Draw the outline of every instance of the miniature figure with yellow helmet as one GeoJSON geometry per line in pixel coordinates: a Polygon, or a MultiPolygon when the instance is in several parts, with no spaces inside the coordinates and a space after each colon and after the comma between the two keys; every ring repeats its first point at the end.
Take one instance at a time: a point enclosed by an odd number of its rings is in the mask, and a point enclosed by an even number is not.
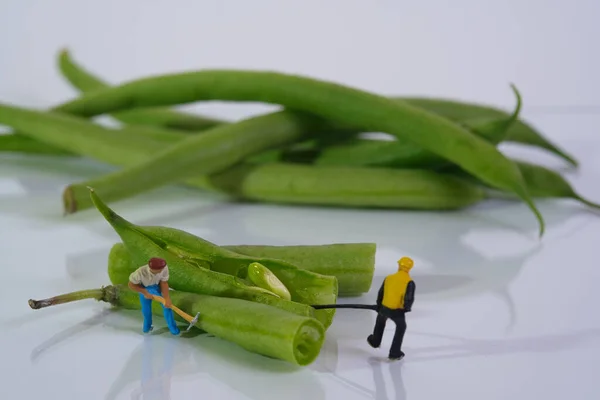
{"type": "Polygon", "coordinates": [[[379,306],[377,318],[373,334],[367,338],[368,343],[376,349],[380,346],[387,318],[392,319],[396,325],[396,329],[389,354],[389,358],[395,360],[403,358],[405,354],[401,351],[401,347],[406,328],[405,312],[410,312],[414,301],[415,284],[409,273],[414,264],[413,260],[408,257],[403,257],[398,260],[398,271],[386,277],[378,293],[377,304],[379,306]]]}

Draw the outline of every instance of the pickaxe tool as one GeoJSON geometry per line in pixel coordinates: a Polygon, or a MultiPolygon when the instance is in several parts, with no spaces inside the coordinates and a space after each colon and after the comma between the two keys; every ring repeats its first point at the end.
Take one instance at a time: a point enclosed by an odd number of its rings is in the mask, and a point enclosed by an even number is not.
{"type": "MultiPolygon", "coordinates": [[[[188,322],[189,322],[189,327],[185,330],[188,331],[197,323],[199,316],[200,313],[197,313],[195,317],[193,317],[190,315],[186,313],[174,305],[171,305],[171,309],[175,310],[174,311],[188,322]]],[[[164,298],[160,296],[152,295],[152,298],[157,301],[163,304],[164,306],[165,302],[164,298]]]]}

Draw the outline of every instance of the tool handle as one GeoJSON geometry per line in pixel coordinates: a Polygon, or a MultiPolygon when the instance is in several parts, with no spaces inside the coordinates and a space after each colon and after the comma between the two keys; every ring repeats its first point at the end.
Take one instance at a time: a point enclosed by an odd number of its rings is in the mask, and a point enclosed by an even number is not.
{"type": "MultiPolygon", "coordinates": [[[[190,322],[194,319],[191,316],[172,304],[171,307],[174,311],[182,317],[188,322],[190,322]]],[[[164,306],[165,302],[164,298],[160,296],[152,295],[153,299],[163,304],[164,306]]]]}

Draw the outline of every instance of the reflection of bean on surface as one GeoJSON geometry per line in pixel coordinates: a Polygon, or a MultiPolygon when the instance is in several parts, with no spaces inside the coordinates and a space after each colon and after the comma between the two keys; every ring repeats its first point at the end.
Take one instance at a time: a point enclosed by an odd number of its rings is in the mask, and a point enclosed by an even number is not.
{"type": "Polygon", "coordinates": [[[235,390],[255,400],[303,400],[308,399],[320,400],[325,399],[325,391],[317,375],[309,368],[303,367],[297,368],[286,363],[245,351],[234,345],[218,338],[203,338],[194,342],[196,348],[193,352],[198,372],[207,374],[213,378],[235,390]]]}

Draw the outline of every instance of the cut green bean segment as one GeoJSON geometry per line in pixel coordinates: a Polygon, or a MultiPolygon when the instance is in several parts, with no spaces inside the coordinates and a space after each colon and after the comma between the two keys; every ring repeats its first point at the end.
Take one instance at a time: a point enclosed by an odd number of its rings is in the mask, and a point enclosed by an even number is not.
{"type": "Polygon", "coordinates": [[[272,258],[284,260],[301,268],[321,274],[335,276],[338,281],[338,296],[357,296],[370,290],[374,273],[375,265],[376,243],[336,243],[335,244],[278,246],[268,245],[230,245],[221,247],[238,253],[261,258],[272,258]]]}
{"type": "MultiPolygon", "coordinates": [[[[236,253],[218,246],[190,233],[174,228],[159,226],[146,226],[134,225],[116,214],[92,191],[91,195],[98,209],[120,236],[125,246],[132,254],[131,271],[126,271],[125,276],[131,273],[135,267],[143,264],[158,251],[169,264],[171,270],[175,269],[170,278],[171,286],[176,289],[203,294],[244,298],[255,301],[273,303],[274,296],[271,290],[267,291],[263,287],[247,286],[242,279],[248,278],[248,265],[254,262],[259,262],[271,270],[290,292],[293,303],[280,302],[282,307],[296,307],[295,303],[308,305],[336,303],[337,299],[338,286],[336,278],[301,269],[288,262],[279,259],[259,258],[236,253]],[[137,253],[142,254],[136,258],[137,253]]],[[[315,316],[327,327],[331,324],[336,310],[320,310],[315,312],[315,316]]]]}
{"type": "MultiPolygon", "coordinates": [[[[506,117],[509,113],[494,107],[473,103],[447,99],[414,97],[399,97],[398,99],[405,101],[412,105],[440,115],[457,122],[465,121],[478,118],[499,118],[506,117]]],[[[520,120],[510,127],[507,134],[506,141],[518,143],[542,148],[558,156],[574,166],[578,166],[578,162],[574,157],[545,137],[532,126],[528,123],[520,120]]]]}
{"type": "MultiPolygon", "coordinates": [[[[204,70],[204,71],[164,75],[136,80],[122,85],[95,91],[58,107],[59,111],[89,117],[134,108],[182,104],[205,100],[240,101],[262,102],[281,105],[290,109],[307,112],[344,126],[367,131],[385,132],[395,136],[408,138],[422,147],[452,162],[492,186],[515,194],[526,203],[538,220],[540,237],[544,231],[544,220],[528,193],[519,169],[494,146],[448,120],[418,108],[374,94],[334,83],[298,76],[273,72],[230,70],[204,70]]],[[[112,199],[125,197],[162,185],[189,170],[190,164],[183,162],[171,169],[159,179],[144,179],[148,168],[156,167],[156,163],[164,165],[175,162],[174,154],[193,160],[197,152],[193,145],[195,137],[191,137],[158,154],[154,160],[108,175],[103,182],[110,182],[113,187],[123,188],[133,186],[134,190],[121,190],[112,199]]]]}
{"type": "MultiPolygon", "coordinates": [[[[286,361],[299,366],[309,365],[317,358],[324,342],[325,329],[316,319],[291,313],[266,305],[243,300],[202,295],[173,290],[169,293],[173,304],[190,315],[200,314],[196,327],[215,336],[233,343],[251,352],[286,361]]],[[[30,308],[37,309],[87,299],[92,299],[109,303],[118,308],[134,310],[141,309],[139,294],[131,290],[125,285],[115,285],[101,288],[69,293],[42,300],[29,300],[30,308]]],[[[152,314],[163,315],[162,304],[152,301],[152,314]]],[[[174,313],[177,321],[188,323],[181,317],[174,313]]]]}
{"type": "MultiPolygon", "coordinates": [[[[244,279],[248,279],[248,265],[254,262],[258,262],[267,267],[287,288],[290,292],[292,301],[309,305],[335,303],[337,299],[338,287],[337,279],[333,276],[327,276],[304,270],[288,262],[279,259],[259,258],[236,253],[225,249],[188,232],[174,228],[159,226],[135,226],[140,232],[156,241],[169,244],[167,251],[180,259],[192,264],[206,262],[212,271],[228,274],[244,279]]],[[[327,327],[331,324],[335,311],[329,310],[320,310],[315,312],[315,316],[327,327]]]]}
{"type": "MultiPolygon", "coordinates": [[[[335,277],[323,275],[321,280],[321,275],[307,271],[301,271],[296,274],[290,273],[286,275],[277,270],[279,276],[283,277],[283,281],[287,282],[291,292],[291,303],[281,299],[279,303],[284,305],[283,309],[303,315],[310,309],[310,315],[316,318],[328,328],[332,322],[335,312],[322,312],[332,310],[322,310],[314,311],[308,305],[336,303],[337,299],[336,293],[337,283],[335,277]],[[295,302],[294,298],[299,298],[305,299],[306,303],[295,302]],[[309,304],[313,298],[315,303],[309,304]]],[[[132,259],[126,247],[121,243],[115,243],[110,252],[108,270],[109,278],[113,284],[122,284],[127,283],[129,275],[139,266],[132,259]]],[[[199,289],[193,289],[194,282],[202,278],[202,273],[189,269],[185,271],[187,279],[191,280],[191,288],[187,291],[203,294],[199,289]]],[[[268,296],[263,303],[274,305],[272,301],[277,296],[273,293],[257,286],[251,286],[259,291],[263,291],[268,296]]],[[[177,278],[170,277],[170,285],[177,290],[181,286],[177,278]]],[[[247,258],[248,263],[254,262],[251,260],[266,260],[262,258],[247,258]]],[[[174,267],[169,264],[170,270],[174,267]]]]}
{"type": "MultiPolygon", "coordinates": [[[[168,108],[156,108],[124,111],[112,114],[113,117],[125,123],[132,124],[159,126],[186,131],[197,132],[226,123],[226,121],[192,114],[173,111],[168,108]]],[[[83,92],[90,92],[108,87],[109,85],[88,72],[81,66],[76,64],[72,59],[68,51],[64,48],[58,55],[58,65],[59,69],[65,78],[75,87],[83,92]]]]}
{"type": "Polygon", "coordinates": [[[257,262],[253,262],[248,267],[248,278],[256,285],[272,292],[278,296],[287,300],[291,300],[291,296],[285,285],[267,268],[263,265],[257,262]]]}
{"type": "Polygon", "coordinates": [[[121,217],[103,203],[92,189],[91,196],[95,206],[120,237],[131,258],[130,265],[137,267],[147,264],[148,260],[153,257],[159,257],[165,259],[169,265],[170,277],[170,286],[175,289],[195,293],[226,297],[238,298],[270,305],[294,312],[302,311],[308,306],[295,302],[282,300],[260,288],[248,285],[238,277],[210,270],[210,265],[207,261],[202,263],[197,259],[195,265],[187,262],[165,249],[166,242],[145,234],[135,225],[121,217]]]}

